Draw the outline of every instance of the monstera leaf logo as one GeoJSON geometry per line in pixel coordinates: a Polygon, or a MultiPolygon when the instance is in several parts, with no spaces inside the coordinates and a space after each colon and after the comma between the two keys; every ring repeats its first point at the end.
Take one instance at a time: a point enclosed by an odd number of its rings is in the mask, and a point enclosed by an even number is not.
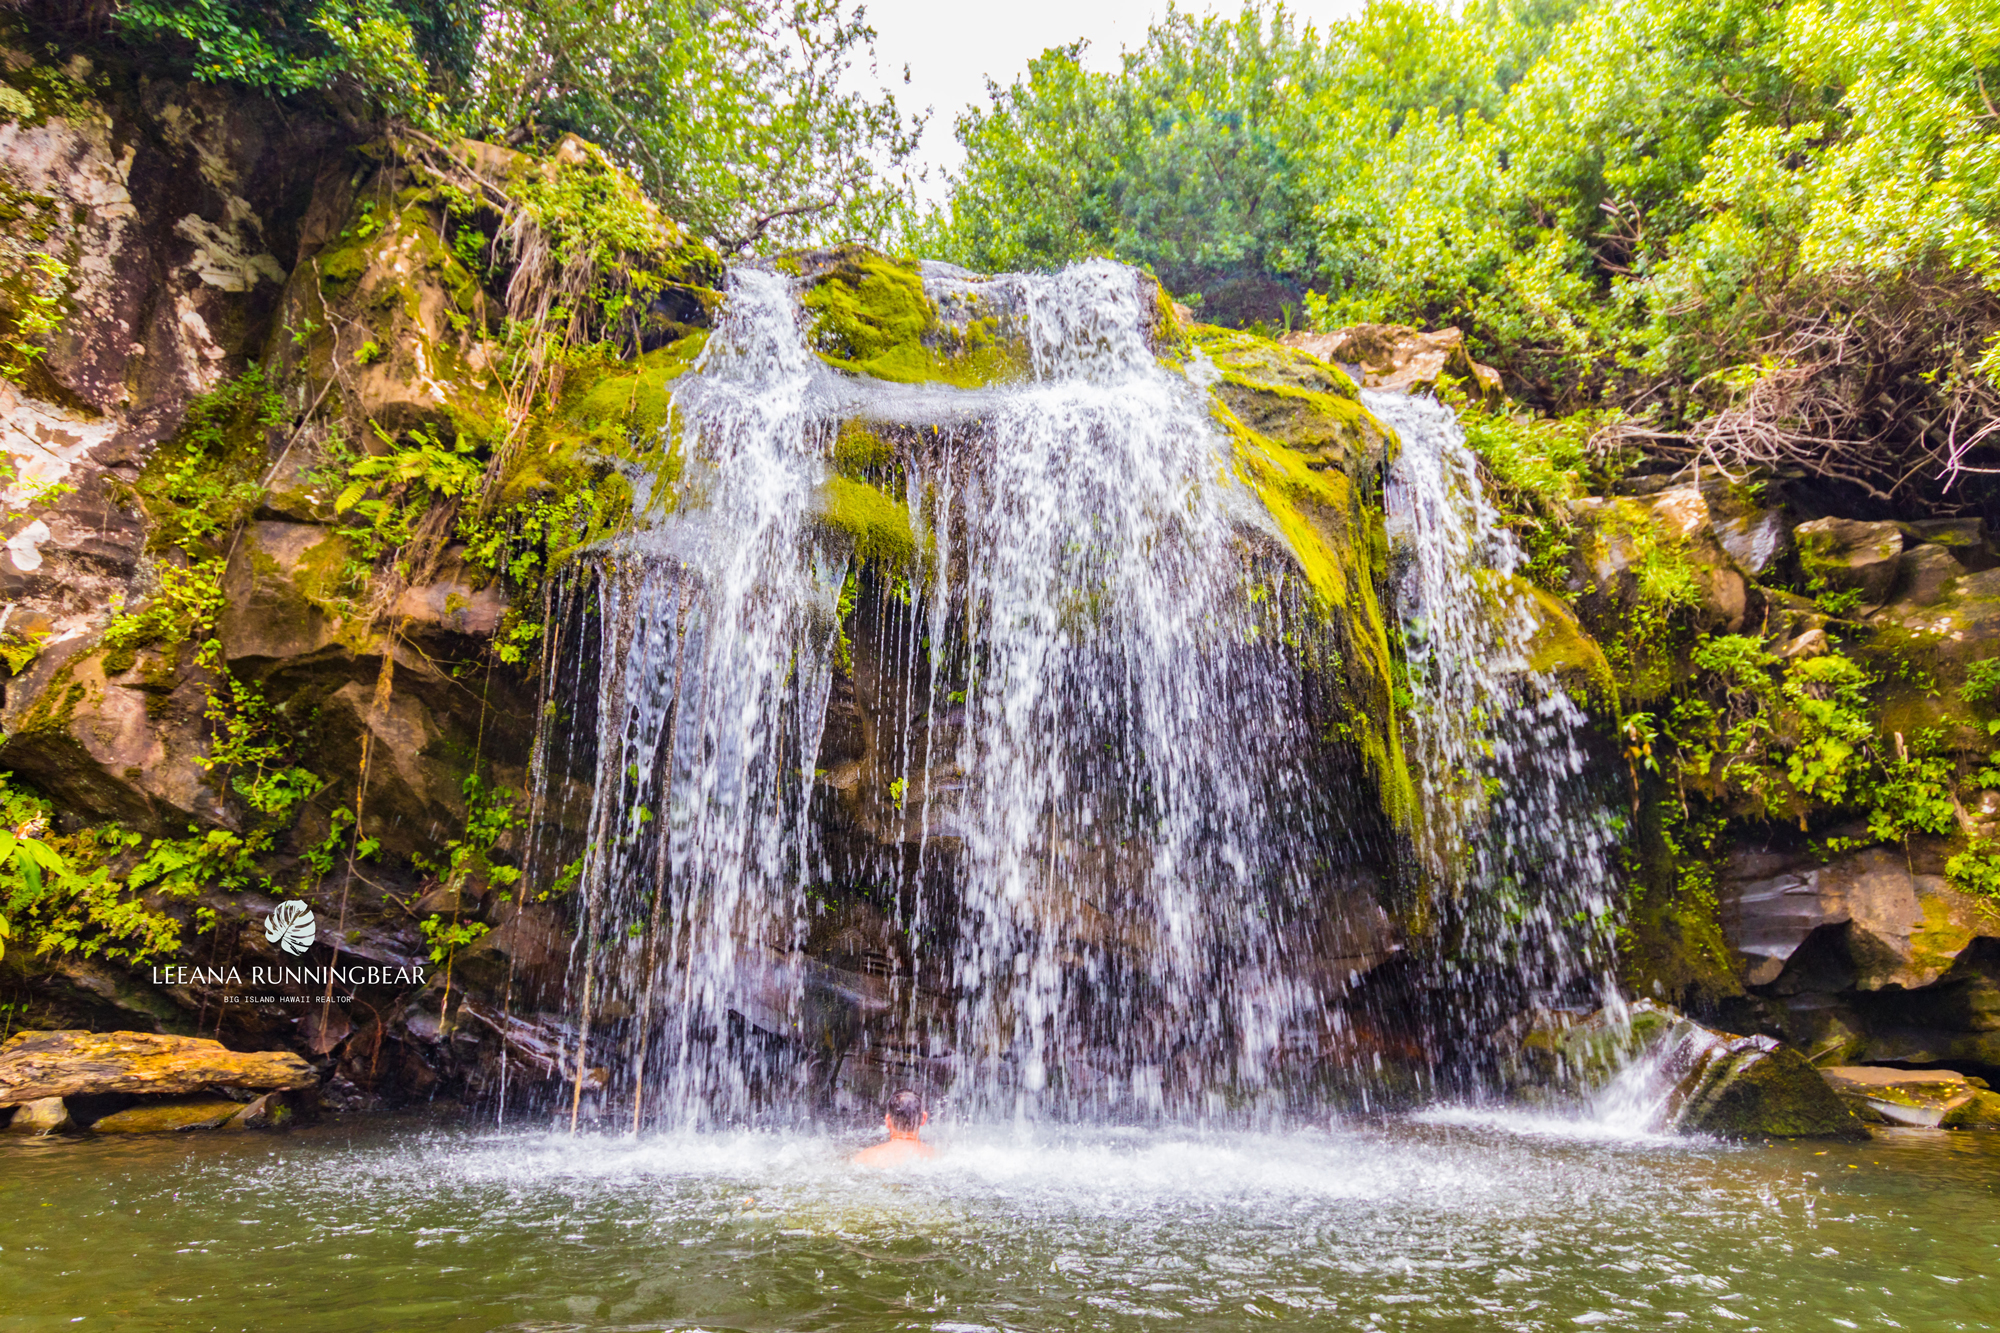
{"type": "Polygon", "coordinates": [[[267,940],[285,952],[294,956],[304,954],[314,941],[316,934],[314,915],[308,905],[301,901],[291,900],[279,904],[268,916],[264,926],[264,932],[267,940]]]}

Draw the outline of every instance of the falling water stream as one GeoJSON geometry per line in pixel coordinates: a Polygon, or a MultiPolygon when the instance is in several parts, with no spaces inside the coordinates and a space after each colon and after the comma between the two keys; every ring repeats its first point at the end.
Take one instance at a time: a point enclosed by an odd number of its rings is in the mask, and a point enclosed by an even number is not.
{"type": "Polygon", "coordinates": [[[1186,372],[1161,364],[1148,339],[1151,291],[1133,270],[1099,260],[1052,275],[979,280],[933,266],[927,278],[941,302],[972,295],[1005,312],[1029,352],[1026,379],[983,391],[910,391],[835,375],[811,353],[788,279],[752,268],[734,274],[719,328],[674,400],[683,474],[644,532],[603,549],[572,586],[571,615],[586,651],[554,655],[551,678],[590,797],[578,951],[570,987],[579,1030],[635,1126],[801,1116],[872,1057],[970,1117],[1173,1118],[1311,1106],[1359,1057],[1340,998],[1366,969],[1400,947],[1382,903],[1392,873],[1415,885],[1459,934],[1451,953],[1468,975],[1457,1003],[1501,1006],[1594,983],[1607,900],[1604,837],[1580,778],[1582,713],[1526,659],[1533,605],[1511,580],[1518,555],[1484,496],[1452,414],[1432,403],[1371,394],[1370,407],[1402,437],[1387,494],[1412,695],[1408,722],[1424,810],[1399,868],[1368,782],[1315,734],[1310,614],[1272,589],[1245,534],[1276,534],[1254,493],[1236,480],[1199,360],[1186,372]],[[896,462],[918,558],[887,583],[883,674],[907,696],[875,720],[915,871],[886,867],[912,954],[895,986],[831,969],[802,951],[833,868],[814,796],[858,562],[817,519],[845,421],[958,423],[902,436],[896,462]]]}

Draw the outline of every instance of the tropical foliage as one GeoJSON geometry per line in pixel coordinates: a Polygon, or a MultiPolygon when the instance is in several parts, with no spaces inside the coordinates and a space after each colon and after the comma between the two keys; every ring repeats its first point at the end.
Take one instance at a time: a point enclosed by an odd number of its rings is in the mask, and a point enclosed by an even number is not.
{"type": "Polygon", "coordinates": [[[1556,413],[1611,404],[1623,415],[1602,437],[1732,468],[1803,467],[1881,499],[1902,499],[1995,463],[1989,447],[2000,424],[2000,107],[2000,44],[1987,9],[1968,0],[1923,0],[1887,8],[1854,0],[1481,0],[1457,12],[1408,0],[1372,0],[1357,18],[1316,31],[1255,3],[1233,19],[1169,12],[1114,73],[1089,70],[1080,47],[1053,48],[956,126],[967,157],[948,202],[921,227],[917,243],[977,268],[1048,265],[1099,252],[1146,264],[1208,318],[1272,326],[1381,320],[1461,327],[1525,400],[1556,413]]]}
{"type": "Polygon", "coordinates": [[[243,85],[276,96],[320,94],[440,138],[464,136],[545,149],[570,132],[601,146],[638,179],[670,215],[729,250],[878,231],[904,209],[908,183],[902,172],[917,130],[887,90],[864,91],[854,71],[871,67],[874,32],[846,0],[91,0],[14,0],[48,23],[87,35],[104,27],[195,80],[243,85]]]}

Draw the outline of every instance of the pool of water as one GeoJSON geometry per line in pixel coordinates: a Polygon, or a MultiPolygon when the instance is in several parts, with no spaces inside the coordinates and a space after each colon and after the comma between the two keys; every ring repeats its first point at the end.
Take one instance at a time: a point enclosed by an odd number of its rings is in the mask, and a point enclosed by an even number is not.
{"type": "Polygon", "coordinates": [[[591,1138],[395,1120],[329,1123],[279,1134],[0,1142],[0,1327],[201,1330],[880,1330],[1399,1329],[1991,1329],[2000,1319],[2000,1134],[1893,1131],[1865,1145],[1739,1146],[1628,1135],[1531,1116],[1443,1110],[1407,1119],[1261,1134],[941,1130],[935,1163],[890,1176],[848,1166],[857,1138],[762,1134],[591,1138]]]}

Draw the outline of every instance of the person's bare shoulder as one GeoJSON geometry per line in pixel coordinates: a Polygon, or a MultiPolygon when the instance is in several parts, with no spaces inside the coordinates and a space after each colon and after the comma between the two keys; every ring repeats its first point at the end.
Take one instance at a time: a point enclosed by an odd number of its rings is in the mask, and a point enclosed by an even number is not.
{"type": "Polygon", "coordinates": [[[890,1167],[933,1158],[935,1150],[928,1144],[906,1140],[892,1140],[857,1151],[851,1159],[853,1164],[869,1167],[890,1167]]]}

